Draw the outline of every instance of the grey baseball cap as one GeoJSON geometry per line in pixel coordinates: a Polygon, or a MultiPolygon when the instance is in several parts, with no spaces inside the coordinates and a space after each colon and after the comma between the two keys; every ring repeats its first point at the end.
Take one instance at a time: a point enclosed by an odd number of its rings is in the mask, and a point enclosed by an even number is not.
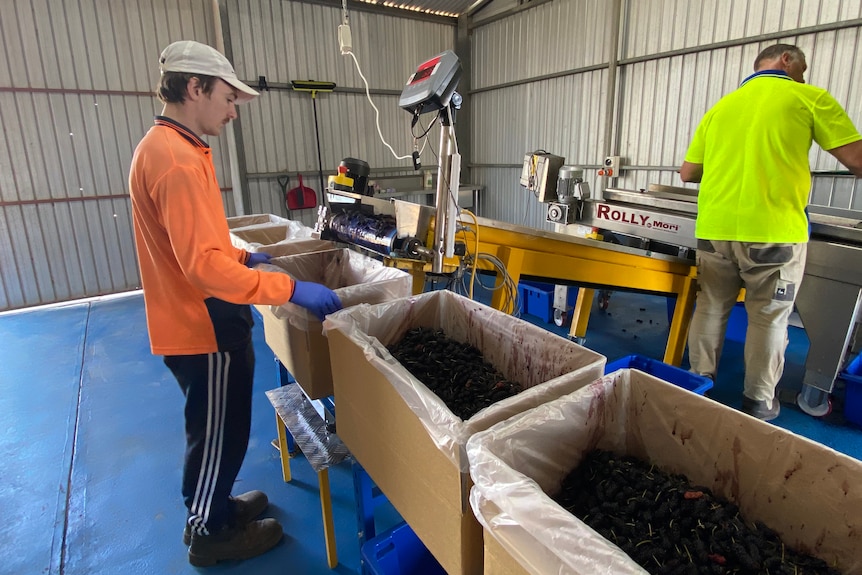
{"type": "Polygon", "coordinates": [[[226,57],[213,47],[194,41],[179,41],[171,44],[162,51],[159,61],[160,73],[171,72],[177,72],[208,75],[218,77],[238,90],[237,104],[241,104],[249,101],[260,94],[238,79],[232,65],[226,57]]]}

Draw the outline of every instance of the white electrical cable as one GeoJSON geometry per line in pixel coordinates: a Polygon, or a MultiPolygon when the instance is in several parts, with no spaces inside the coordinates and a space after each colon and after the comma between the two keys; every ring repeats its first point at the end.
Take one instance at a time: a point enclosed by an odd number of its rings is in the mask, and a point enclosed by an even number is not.
{"type": "Polygon", "coordinates": [[[380,113],[379,110],[372,100],[370,94],[370,90],[368,82],[362,72],[358,61],[353,51],[349,52],[355,63],[358,72],[365,85],[367,98],[369,102],[375,111],[375,117],[376,127],[380,138],[383,143],[391,152],[396,159],[411,159],[412,155],[399,156],[392,147],[385,139],[382,133],[379,120],[380,113]]]}

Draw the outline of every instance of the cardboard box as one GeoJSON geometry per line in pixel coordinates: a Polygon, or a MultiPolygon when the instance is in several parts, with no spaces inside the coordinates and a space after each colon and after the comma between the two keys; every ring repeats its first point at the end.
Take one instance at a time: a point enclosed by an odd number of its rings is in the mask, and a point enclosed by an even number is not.
{"type": "Polygon", "coordinates": [[[252,214],[247,215],[228,217],[227,220],[229,229],[233,229],[262,224],[286,224],[289,220],[283,217],[277,216],[273,214],[252,214]]]}
{"type": "Polygon", "coordinates": [[[266,246],[299,240],[312,240],[313,229],[298,221],[291,220],[268,214],[263,215],[243,216],[228,219],[231,241],[234,246],[252,252],[259,251],[260,246],[266,246]]]}
{"type": "Polygon", "coordinates": [[[233,229],[230,231],[231,241],[234,246],[249,251],[256,251],[250,248],[256,246],[276,244],[287,239],[288,229],[288,224],[264,224],[260,225],[233,229]]]}
{"type": "Polygon", "coordinates": [[[485,574],[593,573],[642,574],[646,572],[618,548],[553,501],[546,493],[555,494],[566,476],[594,447],[634,456],[670,472],[686,475],[692,483],[707,486],[718,496],[734,501],[747,521],[761,521],[777,531],[787,545],[806,549],[850,575],[862,573],[862,462],[636,370],[623,368],[588,386],[473,436],[467,446],[474,486],[469,501],[484,529],[487,556],[485,574]]]}
{"type": "Polygon", "coordinates": [[[275,244],[267,245],[254,245],[247,251],[256,252],[264,252],[275,258],[336,249],[340,247],[334,242],[325,240],[313,239],[298,239],[296,240],[286,240],[275,244]]]}
{"type": "Polygon", "coordinates": [[[602,375],[605,357],[540,328],[449,291],[437,291],[373,306],[362,305],[330,315],[324,323],[329,342],[335,395],[337,434],[449,575],[475,575],[482,572],[482,533],[468,503],[470,480],[465,449],[469,436],[498,422],[586,385],[602,375]],[[474,346],[509,380],[522,383],[527,390],[484,409],[466,421],[455,416],[442,401],[395,360],[385,347],[399,341],[407,330],[421,326],[441,329],[450,337],[474,346]]]}
{"type": "MultiPolygon", "coordinates": [[[[403,297],[412,293],[412,276],[402,270],[386,267],[380,262],[349,249],[336,249],[275,258],[255,269],[286,273],[298,280],[320,283],[332,289],[339,297],[346,308],[361,303],[379,303],[403,297]]],[[[256,306],[263,319],[265,341],[310,398],[316,399],[333,395],[333,389],[329,347],[319,320],[305,309],[289,302],[281,306],[256,306]]]]}

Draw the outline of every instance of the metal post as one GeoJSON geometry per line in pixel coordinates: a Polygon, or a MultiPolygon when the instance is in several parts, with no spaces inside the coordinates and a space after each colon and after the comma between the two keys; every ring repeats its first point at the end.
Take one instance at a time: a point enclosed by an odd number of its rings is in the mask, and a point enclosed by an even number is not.
{"type": "MultiPolygon", "coordinates": [[[[602,161],[608,156],[612,155],[616,148],[612,141],[614,125],[617,117],[617,111],[615,104],[617,96],[616,85],[619,56],[619,41],[621,21],[621,0],[614,0],[612,7],[612,17],[608,20],[609,31],[609,40],[608,44],[610,51],[609,58],[605,110],[604,143],[602,161]]],[[[602,185],[595,191],[596,199],[601,200],[608,181],[608,176],[604,176],[602,185]]]]}
{"type": "MultiPolygon", "coordinates": [[[[237,139],[234,129],[234,122],[227,122],[224,132],[228,150],[232,193],[236,215],[246,215],[243,189],[243,176],[239,158],[237,139]]],[[[224,32],[222,27],[221,8],[224,0],[212,0],[212,5],[214,24],[214,30],[217,50],[229,57],[225,50],[224,32]]]]}
{"type": "Polygon", "coordinates": [[[433,244],[434,258],[432,264],[432,273],[442,273],[444,254],[444,241],[448,211],[449,178],[451,162],[451,139],[449,135],[449,118],[445,107],[439,111],[440,125],[439,163],[436,196],[436,213],[433,244]]]}

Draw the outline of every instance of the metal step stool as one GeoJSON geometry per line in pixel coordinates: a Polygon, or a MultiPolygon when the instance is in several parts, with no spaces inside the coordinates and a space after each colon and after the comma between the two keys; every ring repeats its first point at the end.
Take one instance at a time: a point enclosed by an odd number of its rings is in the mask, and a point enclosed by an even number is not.
{"type": "Polygon", "coordinates": [[[335,434],[328,431],[324,420],[317,412],[298,384],[290,384],[265,392],[275,410],[278,435],[278,445],[281,456],[283,477],[285,482],[291,482],[290,459],[287,430],[318,476],[328,565],[331,569],[338,565],[328,472],[328,468],[341,462],[351,454],[340,439],[335,434]]]}

